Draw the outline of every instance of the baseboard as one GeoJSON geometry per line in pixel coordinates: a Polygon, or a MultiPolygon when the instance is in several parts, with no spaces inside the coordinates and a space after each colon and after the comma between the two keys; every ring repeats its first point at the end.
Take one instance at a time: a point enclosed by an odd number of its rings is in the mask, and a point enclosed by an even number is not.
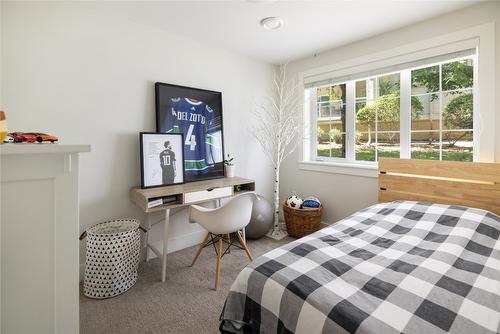
{"type": "Polygon", "coordinates": [[[331,225],[332,224],[322,221],[320,223],[320,227],[321,229],[327,227],[331,225]]]}

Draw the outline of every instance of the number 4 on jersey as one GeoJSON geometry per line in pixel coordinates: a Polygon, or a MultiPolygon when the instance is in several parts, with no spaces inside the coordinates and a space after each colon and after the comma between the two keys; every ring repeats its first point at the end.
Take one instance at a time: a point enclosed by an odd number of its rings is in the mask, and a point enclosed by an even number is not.
{"type": "Polygon", "coordinates": [[[190,124],[185,141],[185,145],[189,145],[191,151],[194,151],[197,143],[196,142],[196,137],[197,136],[193,135],[194,124],[190,124]]]}

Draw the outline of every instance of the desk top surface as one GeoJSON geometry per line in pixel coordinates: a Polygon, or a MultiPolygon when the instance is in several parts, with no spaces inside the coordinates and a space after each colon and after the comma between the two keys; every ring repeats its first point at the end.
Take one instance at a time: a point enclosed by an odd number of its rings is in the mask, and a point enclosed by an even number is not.
{"type": "Polygon", "coordinates": [[[254,180],[238,177],[227,178],[222,178],[199,181],[176,185],[161,187],[144,189],[138,188],[133,188],[131,191],[146,198],[164,197],[165,196],[181,194],[190,192],[207,190],[208,189],[225,187],[238,185],[245,184],[254,183],[254,180]]]}

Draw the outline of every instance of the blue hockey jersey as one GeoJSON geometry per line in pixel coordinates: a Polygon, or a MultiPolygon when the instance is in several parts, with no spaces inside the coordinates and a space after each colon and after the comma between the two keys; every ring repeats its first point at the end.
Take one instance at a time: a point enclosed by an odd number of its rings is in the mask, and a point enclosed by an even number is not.
{"type": "Polygon", "coordinates": [[[170,99],[170,107],[171,117],[167,117],[165,121],[165,129],[167,129],[167,133],[183,133],[184,137],[184,149],[185,171],[186,175],[197,175],[207,173],[213,168],[213,164],[210,164],[207,155],[211,152],[207,151],[207,145],[210,139],[207,135],[209,134],[209,129],[213,128],[214,118],[214,111],[204,102],[181,97],[170,99]]]}

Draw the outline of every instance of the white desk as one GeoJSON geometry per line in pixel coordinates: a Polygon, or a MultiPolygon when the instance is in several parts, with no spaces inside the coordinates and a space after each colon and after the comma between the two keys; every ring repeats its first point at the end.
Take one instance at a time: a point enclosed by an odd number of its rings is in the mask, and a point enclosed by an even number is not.
{"type": "Polygon", "coordinates": [[[146,260],[148,257],[148,250],[150,249],[162,260],[162,282],[165,282],[166,277],[167,251],[168,234],[170,215],[170,210],[174,208],[179,208],[186,207],[192,204],[196,204],[228,197],[241,193],[255,190],[255,183],[253,180],[236,177],[200,181],[164,187],[144,189],[138,188],[131,189],[130,196],[131,200],[147,214],[146,229],[146,260]],[[149,232],[152,225],[150,213],[160,211],[164,211],[165,216],[164,220],[163,239],[163,248],[161,252],[149,242],[149,232]],[[175,197],[175,201],[170,203],[158,206],[152,208],[148,208],[148,201],[167,197],[175,197]]]}

